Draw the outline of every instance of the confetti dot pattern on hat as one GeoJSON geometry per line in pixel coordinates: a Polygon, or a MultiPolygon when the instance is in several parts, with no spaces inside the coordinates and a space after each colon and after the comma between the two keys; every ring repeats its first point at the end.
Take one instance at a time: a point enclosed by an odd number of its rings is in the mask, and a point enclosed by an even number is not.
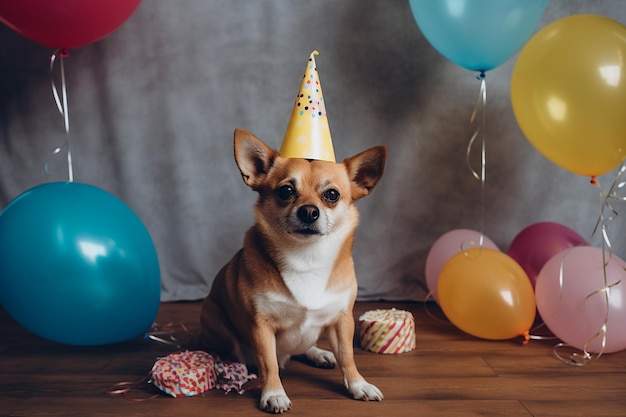
{"type": "Polygon", "coordinates": [[[379,309],[366,312],[359,317],[359,324],[360,344],[361,348],[372,352],[384,354],[395,354],[412,351],[416,348],[415,322],[412,314],[408,311],[392,309],[379,309]]]}
{"type": "Polygon", "coordinates": [[[324,99],[314,56],[320,54],[314,50],[310,55],[301,84],[300,89],[296,97],[290,120],[279,152],[281,157],[290,158],[299,158],[323,160],[335,162],[335,158],[326,111],[324,99]]]}

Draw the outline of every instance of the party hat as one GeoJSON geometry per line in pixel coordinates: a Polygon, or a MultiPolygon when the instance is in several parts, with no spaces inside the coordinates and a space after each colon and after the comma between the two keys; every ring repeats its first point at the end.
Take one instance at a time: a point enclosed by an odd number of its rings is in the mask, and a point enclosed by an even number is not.
{"type": "Polygon", "coordinates": [[[279,155],[286,158],[299,158],[323,160],[335,162],[335,157],[327,117],[325,105],[314,56],[319,55],[318,51],[313,51],[310,55],[305,72],[293,109],[289,123],[287,127],[279,155]]]}

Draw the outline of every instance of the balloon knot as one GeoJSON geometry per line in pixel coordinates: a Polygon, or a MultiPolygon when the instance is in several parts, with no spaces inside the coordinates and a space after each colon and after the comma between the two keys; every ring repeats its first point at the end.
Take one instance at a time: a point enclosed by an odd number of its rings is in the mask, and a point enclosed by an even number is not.
{"type": "Polygon", "coordinates": [[[486,77],[485,71],[484,70],[480,70],[480,72],[478,76],[476,78],[481,81],[485,79],[486,77]]]}
{"type": "Polygon", "coordinates": [[[69,50],[65,48],[62,48],[59,52],[60,57],[63,58],[68,58],[70,54],[69,55],[69,50]]]}
{"type": "Polygon", "coordinates": [[[524,339],[523,344],[524,345],[528,344],[530,340],[530,331],[526,331],[523,335],[524,339]]]}
{"type": "Polygon", "coordinates": [[[596,176],[591,176],[590,180],[590,184],[594,185],[598,185],[596,176]]]}

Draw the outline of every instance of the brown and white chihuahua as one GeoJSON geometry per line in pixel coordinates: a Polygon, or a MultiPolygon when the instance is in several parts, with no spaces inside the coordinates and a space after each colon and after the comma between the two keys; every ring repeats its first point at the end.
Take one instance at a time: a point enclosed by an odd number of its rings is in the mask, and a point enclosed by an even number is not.
{"type": "Polygon", "coordinates": [[[235,159],[245,183],[259,194],[254,210],[256,223],[247,231],[242,249],[219,272],[202,306],[201,325],[201,341],[204,348],[223,357],[257,366],[261,385],[260,409],[272,413],[281,413],[291,409],[291,403],[282,385],[278,370],[294,355],[303,355],[316,366],[330,368],[338,365],[342,372],[346,388],[354,399],[381,401],[384,396],[377,387],[367,382],[358,371],[354,361],[353,342],[355,325],[352,311],[357,292],[357,285],[352,254],[354,235],[359,218],[355,201],[370,194],[382,176],[386,158],[386,146],[374,147],[337,163],[327,161],[280,157],[278,152],[247,131],[238,128],[234,134],[235,159]],[[321,335],[327,336],[332,352],[316,347],[321,335]]]}

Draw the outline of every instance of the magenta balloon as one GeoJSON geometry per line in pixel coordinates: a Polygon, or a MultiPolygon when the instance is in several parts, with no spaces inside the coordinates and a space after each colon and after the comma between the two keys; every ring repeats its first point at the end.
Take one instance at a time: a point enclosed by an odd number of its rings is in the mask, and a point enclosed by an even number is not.
{"type": "Polygon", "coordinates": [[[534,287],[536,282],[537,277],[543,267],[553,256],[566,249],[581,245],[588,245],[584,238],[576,232],[561,224],[552,222],[540,222],[531,225],[519,232],[510,245],[508,252],[509,256],[516,260],[525,271],[534,287]]]}
{"type": "MultiPolygon", "coordinates": [[[[443,267],[450,258],[463,250],[479,246],[481,234],[480,232],[468,229],[456,229],[446,233],[436,240],[434,244],[432,245],[426,260],[425,271],[426,282],[428,288],[436,302],[440,303],[436,292],[440,273],[443,267]]],[[[483,247],[499,250],[493,241],[483,235],[483,247]]]]}
{"type": "Polygon", "coordinates": [[[615,255],[611,256],[606,267],[606,284],[604,278],[602,249],[588,246],[580,246],[562,251],[547,262],[537,278],[535,292],[537,307],[545,324],[562,341],[582,351],[587,343],[587,351],[591,353],[600,353],[602,337],[594,337],[606,323],[606,344],[604,352],[609,353],[626,349],[626,273],[624,269],[625,263],[615,255]],[[606,293],[600,290],[614,284],[606,293]]]}
{"type": "Polygon", "coordinates": [[[0,21],[21,35],[39,44],[53,48],[75,48],[95,42],[110,34],[130,18],[139,5],[141,0],[65,0],[61,1],[47,0],[20,0],[18,1],[0,1],[0,21]]]}

